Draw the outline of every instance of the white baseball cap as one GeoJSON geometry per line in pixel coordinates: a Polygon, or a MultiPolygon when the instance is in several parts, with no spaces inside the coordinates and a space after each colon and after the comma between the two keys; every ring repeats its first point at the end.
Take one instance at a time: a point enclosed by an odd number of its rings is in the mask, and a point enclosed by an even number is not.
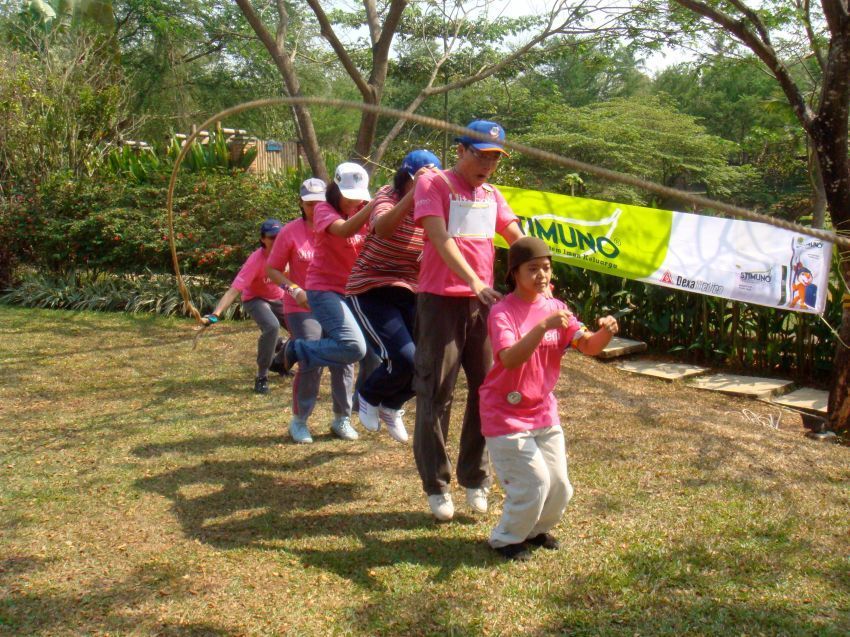
{"type": "Polygon", "coordinates": [[[300,190],[300,198],[304,201],[325,201],[326,184],[323,180],[316,178],[309,178],[302,183],[300,190]]]}
{"type": "Polygon", "coordinates": [[[363,167],[358,164],[351,162],[345,162],[337,166],[334,177],[334,181],[338,186],[343,197],[347,199],[358,201],[368,201],[372,199],[368,189],[369,176],[363,167]]]}

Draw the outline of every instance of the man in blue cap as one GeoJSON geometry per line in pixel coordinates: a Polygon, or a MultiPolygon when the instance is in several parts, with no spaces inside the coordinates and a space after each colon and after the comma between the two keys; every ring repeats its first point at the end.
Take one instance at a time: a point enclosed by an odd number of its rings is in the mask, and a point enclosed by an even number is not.
{"type": "Polygon", "coordinates": [[[438,520],[445,521],[454,517],[454,506],[449,490],[451,467],[446,445],[453,393],[459,371],[463,368],[467,381],[468,392],[456,470],[458,481],[466,490],[467,505],[475,512],[486,513],[491,479],[480,423],[478,390],[492,364],[492,353],[488,337],[487,320],[489,306],[502,297],[493,289],[494,237],[497,232],[510,244],[522,236],[517,219],[499,191],[487,182],[506,153],[502,145],[506,134],[500,124],[487,120],[474,120],[467,128],[480,136],[464,135],[457,138],[457,161],[451,170],[432,172],[419,178],[414,193],[414,218],[426,235],[418,284],[416,327],[415,381],[417,408],[414,438],[414,455],[432,513],[438,520]]]}

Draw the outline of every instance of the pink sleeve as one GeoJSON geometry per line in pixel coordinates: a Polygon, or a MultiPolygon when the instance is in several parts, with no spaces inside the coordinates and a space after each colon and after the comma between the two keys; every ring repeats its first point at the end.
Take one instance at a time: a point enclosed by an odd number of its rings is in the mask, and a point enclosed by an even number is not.
{"type": "Polygon", "coordinates": [[[509,313],[503,309],[497,306],[492,309],[488,318],[488,329],[494,357],[497,357],[499,352],[515,344],[522,337],[518,333],[515,323],[511,319],[509,313]]]}
{"type": "Polygon", "coordinates": [[[232,286],[242,292],[249,288],[252,282],[256,278],[259,267],[262,265],[262,249],[259,249],[250,255],[237,274],[233,281],[232,286]]]}
{"type": "Polygon", "coordinates": [[[398,201],[389,194],[381,193],[376,196],[377,200],[371,213],[370,217],[369,226],[370,230],[374,228],[375,223],[380,216],[389,212],[397,205],[398,201]]]}
{"type": "Polygon", "coordinates": [[[343,220],[343,217],[329,204],[325,202],[319,202],[314,209],[314,217],[313,221],[314,231],[316,233],[324,232],[335,220],[343,220]]]}
{"type": "Polygon", "coordinates": [[[432,215],[446,219],[447,186],[440,175],[436,173],[421,176],[417,182],[414,197],[414,222],[421,227],[421,219],[432,215]]]}
{"type": "Polygon", "coordinates": [[[285,226],[276,238],[271,251],[267,260],[267,265],[282,272],[284,272],[291,256],[292,241],[290,235],[285,226]]]}
{"type": "Polygon", "coordinates": [[[498,189],[494,189],[494,193],[497,206],[496,232],[502,234],[507,227],[513,222],[518,221],[518,219],[501,193],[498,189]]]}

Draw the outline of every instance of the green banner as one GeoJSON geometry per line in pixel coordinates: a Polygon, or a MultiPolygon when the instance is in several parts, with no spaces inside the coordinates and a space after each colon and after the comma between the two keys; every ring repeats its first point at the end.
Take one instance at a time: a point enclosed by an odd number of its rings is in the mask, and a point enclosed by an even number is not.
{"type": "MultiPolygon", "coordinates": [[[[514,212],[518,216],[524,233],[545,240],[551,249],[556,260],[580,267],[631,279],[647,277],[657,270],[664,261],[667,254],[674,213],[668,211],[504,186],[498,186],[514,212]]],[[[497,235],[495,244],[506,249],[507,244],[497,235]]]]}

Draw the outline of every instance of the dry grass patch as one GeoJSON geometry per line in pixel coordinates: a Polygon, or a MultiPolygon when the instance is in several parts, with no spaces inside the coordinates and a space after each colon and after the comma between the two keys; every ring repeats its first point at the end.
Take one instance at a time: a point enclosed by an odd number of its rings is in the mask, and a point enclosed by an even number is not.
{"type": "MultiPolygon", "coordinates": [[[[0,634],[265,635],[494,635],[775,634],[846,635],[850,629],[850,448],[813,442],[801,436],[799,420],[786,412],[780,431],[748,424],[741,411],[775,412],[776,408],[626,374],[597,361],[568,356],[559,389],[576,495],[558,531],[565,547],[524,564],[504,564],[483,543],[499,512],[497,489],[492,514],[480,519],[463,513],[451,524],[435,524],[427,513],[409,446],[395,444],[384,434],[364,434],[350,444],[330,437],[327,390],[312,424],[316,444],[293,446],[285,434],[290,400],[286,381],[275,381],[267,398],[251,394],[255,333],[251,323],[225,323],[210,330],[193,352],[187,322],[154,318],[0,308],[0,557],[0,634]]],[[[454,412],[455,436],[464,396],[460,390],[454,412]]]]}

